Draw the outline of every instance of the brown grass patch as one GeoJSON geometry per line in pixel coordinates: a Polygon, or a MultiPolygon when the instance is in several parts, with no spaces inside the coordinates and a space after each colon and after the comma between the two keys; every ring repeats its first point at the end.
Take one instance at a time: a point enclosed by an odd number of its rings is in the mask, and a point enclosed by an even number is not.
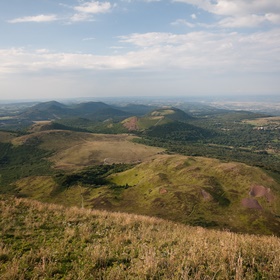
{"type": "Polygon", "coordinates": [[[54,155],[49,158],[54,164],[54,167],[60,169],[71,170],[91,165],[98,164],[129,163],[138,163],[164,151],[161,148],[151,147],[140,144],[134,143],[131,140],[136,137],[126,134],[119,134],[115,135],[109,134],[96,134],[58,130],[50,130],[48,131],[41,131],[15,138],[12,142],[15,145],[21,145],[30,143],[34,143],[38,144],[40,148],[47,150],[53,151],[54,155]]]}
{"type": "Polygon", "coordinates": [[[5,143],[7,143],[14,139],[17,136],[13,133],[9,132],[0,131],[0,142],[5,143]]]}
{"type": "Polygon", "coordinates": [[[147,159],[163,151],[162,149],[151,147],[131,142],[134,137],[127,135],[91,135],[79,142],[75,145],[64,149],[63,148],[50,158],[54,163],[56,168],[67,169],[74,169],[90,165],[97,164],[129,163],[137,163],[147,159]]]}
{"type": "Polygon", "coordinates": [[[45,130],[49,130],[51,125],[52,121],[35,121],[33,125],[32,125],[28,131],[32,133],[37,132],[43,131],[45,130]]]}

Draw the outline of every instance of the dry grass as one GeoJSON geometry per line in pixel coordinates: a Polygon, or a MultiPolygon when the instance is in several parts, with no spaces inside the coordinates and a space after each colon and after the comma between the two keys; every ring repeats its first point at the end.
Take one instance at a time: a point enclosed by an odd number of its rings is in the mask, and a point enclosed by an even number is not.
{"type": "Polygon", "coordinates": [[[113,135],[105,134],[93,134],[77,132],[61,131],[57,130],[55,131],[45,131],[37,132],[17,138],[13,140],[13,145],[20,145],[34,139],[39,143],[42,149],[54,151],[54,155],[49,159],[54,163],[54,167],[59,169],[72,170],[94,164],[133,163],[145,160],[163,151],[161,148],[151,147],[131,142],[134,137],[126,134],[113,135]]]}
{"type": "Polygon", "coordinates": [[[9,142],[16,137],[16,134],[11,132],[0,131],[0,142],[7,143],[9,142]]]}
{"type": "Polygon", "coordinates": [[[34,121],[34,123],[28,130],[28,132],[32,133],[36,132],[40,132],[40,131],[49,129],[50,125],[51,127],[52,121],[34,121]]]}
{"type": "Polygon", "coordinates": [[[2,280],[25,279],[237,279],[279,279],[280,271],[280,239],[275,237],[267,237],[235,234],[185,226],[153,218],[141,216],[88,210],[51,205],[47,205],[23,199],[3,198],[0,202],[1,213],[0,225],[1,229],[0,250],[0,274],[2,280]]]}
{"type": "Polygon", "coordinates": [[[157,154],[161,150],[156,148],[146,146],[128,141],[127,137],[117,138],[111,136],[106,139],[87,141],[78,145],[61,151],[50,159],[55,163],[55,168],[71,169],[75,169],[76,167],[87,166],[93,164],[97,164],[130,163],[135,163],[146,159],[153,155],[157,154]]]}
{"type": "Polygon", "coordinates": [[[150,114],[153,116],[162,116],[171,115],[175,113],[174,110],[167,109],[165,110],[155,111],[150,114]]]}

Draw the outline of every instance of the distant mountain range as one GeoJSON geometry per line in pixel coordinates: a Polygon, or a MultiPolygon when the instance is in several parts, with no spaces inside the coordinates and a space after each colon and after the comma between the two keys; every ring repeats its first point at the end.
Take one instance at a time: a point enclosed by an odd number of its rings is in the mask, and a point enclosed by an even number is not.
{"type": "Polygon", "coordinates": [[[172,120],[181,120],[190,119],[191,117],[183,111],[179,109],[172,107],[166,107],[160,108],[153,106],[141,105],[133,104],[129,104],[125,106],[114,106],[101,102],[89,102],[81,103],[73,105],[67,105],[60,103],[56,101],[50,101],[41,103],[40,103],[24,110],[18,117],[23,119],[36,120],[52,120],[64,118],[73,117],[85,118],[95,120],[103,120],[107,118],[117,118],[122,119],[132,116],[142,116],[147,115],[147,117],[157,119],[164,118],[172,120]]]}
{"type": "Polygon", "coordinates": [[[124,106],[115,106],[100,102],[88,102],[66,105],[53,100],[49,102],[43,102],[26,109],[16,117],[17,122],[23,122],[26,128],[29,127],[29,131],[37,130],[56,129],[79,131],[101,133],[112,133],[139,132],[151,137],[160,137],[161,139],[186,140],[196,141],[210,137],[214,134],[207,130],[190,123],[195,118],[180,109],[170,106],[157,107],[138,104],[128,104],[124,106]],[[43,121],[50,121],[53,123],[43,124],[37,124],[43,121]],[[34,122],[36,122],[36,128],[33,127],[34,122]]]}
{"type": "Polygon", "coordinates": [[[85,118],[90,119],[103,120],[107,118],[122,117],[124,118],[129,116],[128,113],[115,108],[102,102],[92,102],[82,103],[74,105],[68,106],[58,102],[54,101],[47,102],[41,103],[29,108],[19,115],[21,118],[35,121],[46,120],[55,120],[65,118],[74,117],[85,118]]]}
{"type": "Polygon", "coordinates": [[[18,115],[17,117],[21,119],[33,121],[52,120],[56,120],[66,118],[85,118],[91,120],[103,121],[110,118],[119,120],[127,118],[134,115],[141,116],[146,114],[154,109],[156,107],[152,106],[130,104],[121,107],[113,106],[107,104],[102,102],[89,102],[81,103],[73,105],[67,105],[60,103],[56,101],[50,101],[48,102],[43,102],[28,108],[18,115]]]}

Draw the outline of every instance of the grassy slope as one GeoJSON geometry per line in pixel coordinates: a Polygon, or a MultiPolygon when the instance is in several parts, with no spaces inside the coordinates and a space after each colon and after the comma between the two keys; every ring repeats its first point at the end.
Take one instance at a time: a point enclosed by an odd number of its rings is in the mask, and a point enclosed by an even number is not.
{"type": "Polygon", "coordinates": [[[8,143],[17,136],[15,135],[17,134],[10,132],[0,131],[0,140],[1,140],[0,142],[7,143],[8,143]]]}
{"type": "Polygon", "coordinates": [[[174,279],[278,279],[280,272],[280,238],[243,235],[185,226],[153,218],[133,215],[86,210],[75,208],[66,208],[54,205],[46,205],[33,201],[1,197],[0,204],[0,274],[2,280],[26,279],[174,279]]]}
{"type": "Polygon", "coordinates": [[[131,163],[144,160],[164,150],[160,148],[150,147],[144,145],[133,143],[130,140],[135,137],[124,134],[115,135],[99,134],[92,134],[79,132],[61,131],[57,131],[45,131],[19,137],[13,140],[13,144],[19,145],[28,141],[36,141],[39,143],[39,147],[45,150],[54,151],[54,155],[49,159],[54,163],[54,167],[69,170],[80,168],[93,164],[102,164],[105,162],[106,164],[119,163],[131,163]]]}
{"type": "Polygon", "coordinates": [[[265,233],[280,231],[280,220],[274,216],[280,214],[280,185],[259,169],[239,163],[227,163],[213,159],[189,157],[161,155],[151,161],[141,164],[130,170],[112,176],[112,181],[120,185],[127,184],[132,187],[124,190],[119,203],[126,211],[158,216],[160,217],[188,223],[195,225],[224,227],[239,231],[265,233]],[[255,198],[264,210],[247,209],[240,204],[243,198],[251,198],[249,194],[250,188],[255,185],[260,185],[271,189],[275,199],[270,203],[263,197],[255,198]]]}
{"type": "MultiPolygon", "coordinates": [[[[130,129],[133,130],[138,130],[142,131],[151,128],[155,126],[158,126],[170,123],[174,122],[172,121],[185,120],[186,118],[190,118],[186,113],[178,109],[172,108],[162,108],[153,111],[143,117],[137,118],[135,121],[136,125],[134,129],[130,129]]],[[[129,118],[122,121],[122,125],[128,122],[133,118],[129,118]]],[[[127,127],[126,125],[123,126],[127,127]]]]}
{"type": "Polygon", "coordinates": [[[114,185],[106,184],[101,186],[91,185],[75,184],[58,192],[52,192],[57,188],[57,184],[52,177],[40,177],[24,178],[16,182],[18,194],[38,199],[42,201],[61,203],[68,206],[83,206],[92,208],[141,214],[159,217],[189,224],[218,228],[226,228],[234,231],[267,234],[279,234],[280,224],[279,218],[280,210],[280,185],[259,169],[239,163],[228,163],[217,160],[197,157],[188,157],[177,155],[158,155],[154,158],[140,164],[129,170],[112,175],[108,178],[114,185]],[[256,185],[270,188],[274,198],[270,203],[263,197],[251,197],[249,194],[251,187],[256,185]],[[263,210],[245,208],[242,204],[242,200],[247,198],[256,199],[263,210]]]}
{"type": "MultiPolygon", "coordinates": [[[[34,198],[42,201],[61,203],[68,206],[85,206],[85,207],[150,215],[194,225],[218,228],[226,228],[236,231],[265,234],[280,233],[280,185],[258,169],[238,163],[225,163],[218,160],[201,158],[157,154],[163,150],[134,143],[128,141],[133,137],[128,135],[109,135],[82,133],[66,131],[43,131],[19,137],[15,137],[11,140],[15,147],[12,151],[16,153],[18,149],[22,152],[21,159],[15,158],[15,166],[11,169],[4,164],[2,170],[2,183],[6,182],[5,176],[11,176],[10,180],[17,180],[14,186],[19,195],[34,198]],[[34,145],[39,148],[55,152],[51,158],[55,167],[62,168],[70,174],[91,164],[121,162],[144,162],[129,170],[110,177],[111,182],[117,185],[107,184],[97,185],[93,183],[85,185],[79,183],[67,187],[59,185],[54,179],[55,173],[63,171],[52,171],[45,161],[36,158],[45,155],[41,153],[35,154],[31,152],[34,145]],[[255,185],[260,185],[270,189],[275,199],[269,203],[264,197],[252,198],[249,194],[250,188],[255,185]],[[255,199],[263,209],[261,210],[244,208],[241,204],[242,200],[247,198],[255,199]],[[33,155],[31,163],[26,162],[28,155],[33,155]],[[41,163],[34,165],[34,160],[41,163]]],[[[10,135],[6,141],[10,141],[10,135]]]]}

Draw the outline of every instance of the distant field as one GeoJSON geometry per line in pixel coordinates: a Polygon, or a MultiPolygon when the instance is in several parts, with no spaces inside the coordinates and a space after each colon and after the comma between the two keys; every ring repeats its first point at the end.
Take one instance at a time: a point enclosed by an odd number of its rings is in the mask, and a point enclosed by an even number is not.
{"type": "Polygon", "coordinates": [[[2,116],[1,118],[0,116],[0,120],[7,120],[14,119],[14,117],[8,116],[2,116]]]}
{"type": "Polygon", "coordinates": [[[162,110],[158,111],[156,110],[150,114],[153,116],[161,116],[170,115],[175,113],[174,110],[168,109],[164,109],[166,110],[162,110]]]}
{"type": "Polygon", "coordinates": [[[30,141],[37,141],[42,149],[54,151],[54,155],[49,158],[54,164],[55,168],[71,170],[95,164],[131,163],[137,163],[149,158],[163,151],[161,148],[151,147],[131,142],[131,140],[136,137],[125,134],[114,135],[108,134],[93,134],[77,132],[61,131],[46,131],[34,133],[30,135],[26,135],[13,140],[13,143],[18,145],[30,141]]]}
{"type": "Polygon", "coordinates": [[[246,120],[243,122],[254,125],[255,126],[259,126],[276,125],[280,125],[280,117],[268,117],[264,118],[260,118],[251,120],[246,120]]]}

